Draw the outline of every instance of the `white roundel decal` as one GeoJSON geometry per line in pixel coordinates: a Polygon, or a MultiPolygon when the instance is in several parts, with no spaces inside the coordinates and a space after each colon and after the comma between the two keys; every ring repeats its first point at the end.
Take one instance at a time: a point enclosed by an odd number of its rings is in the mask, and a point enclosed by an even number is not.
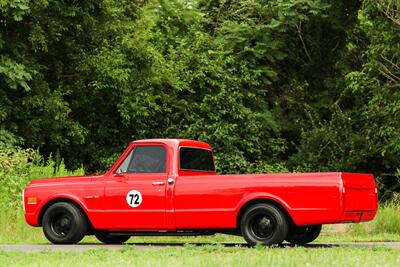
{"type": "Polygon", "coordinates": [[[139,207],[142,202],[142,196],[140,192],[136,190],[132,190],[128,192],[126,196],[126,200],[129,206],[134,207],[139,207]]]}

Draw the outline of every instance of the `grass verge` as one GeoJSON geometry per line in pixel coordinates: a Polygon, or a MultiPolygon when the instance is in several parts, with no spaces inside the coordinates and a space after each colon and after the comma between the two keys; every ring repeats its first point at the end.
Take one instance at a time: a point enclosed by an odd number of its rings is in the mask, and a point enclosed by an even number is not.
{"type": "Polygon", "coordinates": [[[120,250],[91,250],[83,252],[44,252],[38,253],[8,252],[0,251],[0,262],[5,266],[161,266],[165,267],[170,266],[241,266],[356,266],[400,266],[400,250],[381,247],[348,247],[314,248],[293,247],[287,248],[267,248],[263,247],[249,248],[234,247],[230,248],[218,245],[194,246],[175,247],[151,248],[145,249],[133,246],[127,246],[120,250]]]}

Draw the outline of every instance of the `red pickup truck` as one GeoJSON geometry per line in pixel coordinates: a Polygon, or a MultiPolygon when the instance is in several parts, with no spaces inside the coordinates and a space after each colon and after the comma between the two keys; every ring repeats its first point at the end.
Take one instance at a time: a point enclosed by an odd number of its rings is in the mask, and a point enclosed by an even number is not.
{"type": "Polygon", "coordinates": [[[317,238],[321,230],[321,225],[348,222],[357,222],[373,220],[378,208],[377,187],[371,174],[335,173],[246,174],[242,175],[217,175],[211,146],[204,142],[178,139],[151,139],[131,142],[127,149],[106,174],[95,176],[69,177],[35,180],[30,183],[23,192],[23,204],[27,223],[33,226],[42,226],[45,235],[50,242],[57,244],[66,244],[77,243],[86,235],[94,235],[103,243],[121,243],[127,241],[131,236],[146,235],[211,235],[217,233],[240,235],[251,245],[260,243],[265,245],[278,244],[285,240],[295,244],[303,244],[311,242],[317,238]]]}

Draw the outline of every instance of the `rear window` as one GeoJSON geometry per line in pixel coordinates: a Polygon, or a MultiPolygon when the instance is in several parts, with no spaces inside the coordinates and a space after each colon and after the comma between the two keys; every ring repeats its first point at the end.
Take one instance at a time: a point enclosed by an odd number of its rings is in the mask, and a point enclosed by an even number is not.
{"type": "Polygon", "coordinates": [[[195,148],[185,147],[180,147],[180,169],[182,170],[199,171],[214,172],[215,170],[214,162],[212,154],[210,150],[195,148]]]}

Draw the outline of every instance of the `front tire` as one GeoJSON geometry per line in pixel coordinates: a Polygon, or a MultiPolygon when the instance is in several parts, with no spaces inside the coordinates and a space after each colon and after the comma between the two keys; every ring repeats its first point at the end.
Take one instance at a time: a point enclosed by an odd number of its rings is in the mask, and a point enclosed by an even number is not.
{"type": "Polygon", "coordinates": [[[311,242],[315,240],[319,235],[321,231],[322,227],[322,225],[308,225],[304,226],[293,226],[290,230],[286,240],[287,241],[291,243],[299,245],[303,245],[311,242]]]}
{"type": "Polygon", "coordinates": [[[273,205],[262,203],[252,206],[246,210],[242,217],[240,226],[242,234],[244,238],[248,244],[253,246],[257,244],[270,245],[276,244],[280,244],[286,237],[288,233],[288,225],[287,220],[285,216],[281,210],[277,207],[273,205]]]}
{"type": "Polygon", "coordinates": [[[128,235],[123,235],[113,236],[103,232],[96,232],[95,235],[97,239],[103,243],[108,244],[120,244],[126,242],[131,237],[128,235]]]}
{"type": "Polygon", "coordinates": [[[44,214],[42,223],[43,227],[43,231],[47,239],[54,244],[74,244],[79,242],[85,235],[87,231],[88,224],[85,216],[82,211],[78,207],[73,204],[66,202],[59,202],[52,205],[48,208],[44,214]]]}

